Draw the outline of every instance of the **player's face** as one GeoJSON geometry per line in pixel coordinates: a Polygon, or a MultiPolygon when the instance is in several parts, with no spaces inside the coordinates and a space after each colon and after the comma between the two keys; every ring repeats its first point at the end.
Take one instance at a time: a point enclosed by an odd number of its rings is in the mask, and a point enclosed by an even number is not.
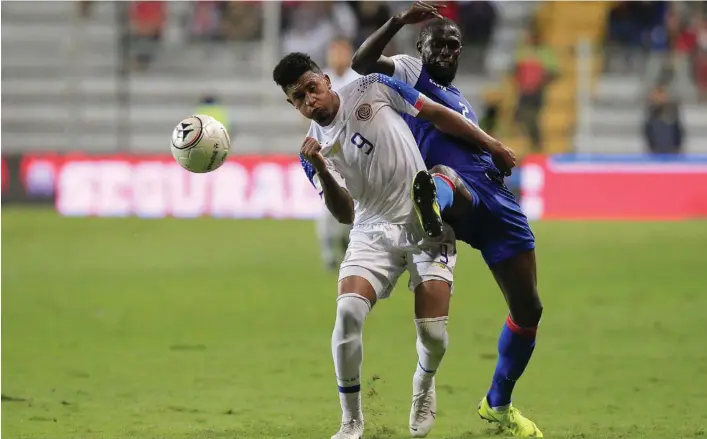
{"type": "Polygon", "coordinates": [[[287,101],[295,107],[302,115],[308,119],[313,120],[321,125],[328,125],[335,115],[336,107],[335,95],[331,90],[331,84],[329,78],[325,75],[309,71],[303,74],[295,83],[291,85],[285,90],[288,98],[287,101]]]}
{"type": "Polygon", "coordinates": [[[443,85],[449,85],[455,78],[458,67],[458,61],[462,50],[461,37],[459,30],[452,26],[445,26],[440,28],[435,29],[418,44],[418,49],[421,55],[421,60],[435,80],[443,85]]]}

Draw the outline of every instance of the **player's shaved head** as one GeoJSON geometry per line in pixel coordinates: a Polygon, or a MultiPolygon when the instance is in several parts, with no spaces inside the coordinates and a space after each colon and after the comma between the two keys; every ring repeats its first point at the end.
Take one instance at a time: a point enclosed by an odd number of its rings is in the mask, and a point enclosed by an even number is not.
{"type": "Polygon", "coordinates": [[[427,22],[421,29],[418,39],[418,44],[426,38],[430,37],[434,32],[444,28],[448,28],[454,30],[461,37],[461,31],[457,24],[450,19],[446,18],[437,18],[427,22]]]}
{"type": "Polygon", "coordinates": [[[318,65],[307,54],[295,52],[287,55],[278,63],[273,72],[273,78],[276,84],[280,86],[287,96],[287,100],[304,116],[308,119],[314,120],[321,125],[328,125],[338,111],[339,101],[338,95],[331,91],[331,83],[328,77],[323,73],[318,65]]]}
{"type": "Polygon", "coordinates": [[[427,67],[434,80],[442,85],[449,85],[455,78],[458,67],[458,60],[461,53],[462,45],[462,37],[461,32],[457,24],[453,21],[446,18],[431,20],[427,22],[420,32],[417,44],[417,48],[421,56],[422,63],[427,67]]]}

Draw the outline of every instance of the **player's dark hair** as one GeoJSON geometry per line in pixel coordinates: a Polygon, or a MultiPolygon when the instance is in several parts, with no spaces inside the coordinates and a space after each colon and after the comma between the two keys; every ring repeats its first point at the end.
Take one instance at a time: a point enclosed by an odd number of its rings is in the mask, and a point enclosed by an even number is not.
{"type": "Polygon", "coordinates": [[[450,27],[454,28],[461,36],[461,31],[458,25],[453,21],[447,18],[437,18],[427,22],[422,28],[419,35],[418,40],[418,44],[422,43],[423,40],[429,36],[436,30],[441,28],[450,27]]]}
{"type": "Polygon", "coordinates": [[[280,86],[284,90],[289,86],[293,84],[305,73],[310,71],[321,74],[322,72],[319,66],[313,61],[309,55],[298,52],[293,52],[282,58],[273,71],[273,78],[276,84],[280,86]]]}

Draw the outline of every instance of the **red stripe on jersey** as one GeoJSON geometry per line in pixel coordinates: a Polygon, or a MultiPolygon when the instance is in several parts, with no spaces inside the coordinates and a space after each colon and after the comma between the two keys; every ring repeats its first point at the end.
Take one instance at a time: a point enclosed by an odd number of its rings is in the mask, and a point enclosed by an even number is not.
{"type": "Polygon", "coordinates": [[[415,102],[414,106],[419,112],[422,108],[424,103],[424,98],[422,94],[418,95],[416,102],[415,102]]]}

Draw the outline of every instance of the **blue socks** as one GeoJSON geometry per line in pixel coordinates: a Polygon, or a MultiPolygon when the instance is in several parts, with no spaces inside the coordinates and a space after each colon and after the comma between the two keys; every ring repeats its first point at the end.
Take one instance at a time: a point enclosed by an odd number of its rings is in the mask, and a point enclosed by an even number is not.
{"type": "Polygon", "coordinates": [[[498,344],[498,351],[499,355],[490,390],[487,395],[489,405],[494,408],[506,406],[511,403],[511,396],[516,382],[524,371],[532,355],[535,345],[535,337],[537,328],[521,328],[508,316],[502,329],[498,344]]]}
{"type": "Polygon", "coordinates": [[[433,174],[433,178],[436,188],[437,195],[437,199],[441,212],[450,207],[451,207],[454,200],[454,193],[453,184],[447,179],[437,174],[433,174]]]}

